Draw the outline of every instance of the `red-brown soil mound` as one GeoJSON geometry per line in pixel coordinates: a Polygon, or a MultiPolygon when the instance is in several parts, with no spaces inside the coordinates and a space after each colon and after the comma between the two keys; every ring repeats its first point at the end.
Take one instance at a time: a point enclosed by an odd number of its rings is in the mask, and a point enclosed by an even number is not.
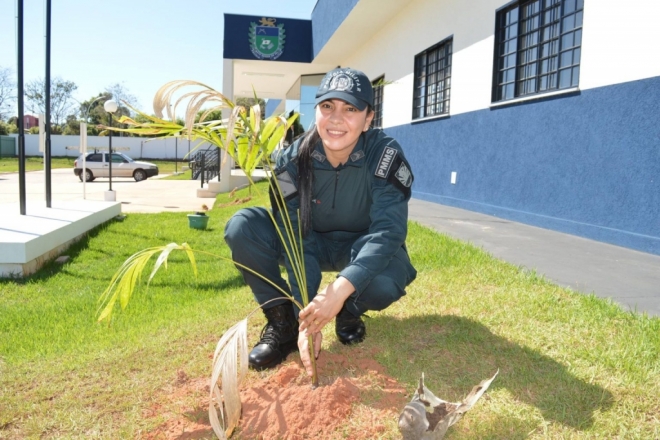
{"type": "MultiPolygon", "coordinates": [[[[373,355],[360,346],[342,349],[342,354],[322,352],[318,362],[319,388],[312,390],[311,381],[305,374],[297,354],[291,355],[287,361],[274,370],[259,374],[252,372],[241,392],[243,411],[240,426],[231,438],[244,440],[357,439],[378,438],[383,432],[395,429],[399,413],[409,399],[404,388],[393,379],[384,374],[382,366],[373,360],[373,355]]],[[[177,379],[162,400],[163,405],[154,405],[146,412],[145,417],[161,417],[166,420],[155,430],[144,435],[143,439],[192,439],[215,438],[208,420],[208,378],[189,379],[183,371],[179,371],[177,379]]]]}

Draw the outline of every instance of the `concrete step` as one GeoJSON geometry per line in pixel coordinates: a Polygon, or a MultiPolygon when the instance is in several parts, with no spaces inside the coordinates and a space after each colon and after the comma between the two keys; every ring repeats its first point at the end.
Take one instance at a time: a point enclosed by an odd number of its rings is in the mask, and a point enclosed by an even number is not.
{"type": "Polygon", "coordinates": [[[12,205],[5,205],[4,213],[0,218],[0,277],[27,276],[37,271],[46,263],[56,258],[66,251],[70,245],[82,238],[91,229],[121,215],[121,203],[89,200],[71,201],[62,201],[56,200],[51,209],[43,205],[35,206],[31,203],[26,215],[12,214],[20,211],[12,205]]]}
{"type": "Polygon", "coordinates": [[[217,177],[209,182],[208,183],[208,190],[217,193],[223,192],[222,184],[221,183],[218,179],[217,177]]]}
{"type": "Polygon", "coordinates": [[[209,189],[208,185],[205,184],[203,188],[198,188],[196,194],[198,198],[215,198],[219,192],[216,192],[210,189],[209,189]]]}

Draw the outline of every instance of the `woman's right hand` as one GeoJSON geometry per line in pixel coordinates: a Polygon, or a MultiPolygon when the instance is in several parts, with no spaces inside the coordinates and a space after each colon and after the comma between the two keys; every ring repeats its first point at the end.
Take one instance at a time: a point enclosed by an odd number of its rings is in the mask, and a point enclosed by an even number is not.
{"type": "Polygon", "coordinates": [[[309,330],[312,333],[320,332],[322,328],[332,320],[339,312],[343,306],[345,301],[355,290],[352,284],[346,279],[342,277],[338,277],[334,282],[328,285],[318,293],[310,303],[300,312],[299,316],[300,322],[299,331],[309,330]]]}

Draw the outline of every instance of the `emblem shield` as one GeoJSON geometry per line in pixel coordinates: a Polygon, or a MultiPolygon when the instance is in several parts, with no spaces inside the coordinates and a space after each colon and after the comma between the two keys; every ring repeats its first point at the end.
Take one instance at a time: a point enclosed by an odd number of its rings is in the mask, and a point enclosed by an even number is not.
{"type": "Polygon", "coordinates": [[[275,25],[275,19],[270,19],[262,18],[260,26],[255,23],[251,23],[249,36],[250,48],[254,56],[259,59],[263,59],[274,60],[280,57],[284,49],[285,37],[285,33],[283,24],[275,25]]]}
{"type": "Polygon", "coordinates": [[[256,31],[255,40],[257,50],[265,56],[269,56],[276,52],[279,46],[279,28],[266,26],[256,26],[255,31],[256,31]]]}

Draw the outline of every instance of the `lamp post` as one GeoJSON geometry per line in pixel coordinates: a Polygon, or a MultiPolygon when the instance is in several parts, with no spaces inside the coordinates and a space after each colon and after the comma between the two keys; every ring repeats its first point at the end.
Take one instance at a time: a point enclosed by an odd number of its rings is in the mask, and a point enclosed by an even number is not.
{"type": "Polygon", "coordinates": [[[112,189],[112,134],[111,130],[112,124],[112,113],[116,112],[118,108],[117,103],[112,99],[104,102],[104,108],[107,113],[108,111],[108,124],[109,128],[108,132],[109,142],[108,161],[109,171],[109,190],[105,194],[105,201],[116,201],[115,193],[112,189]]]}
{"type": "Polygon", "coordinates": [[[84,122],[89,123],[89,114],[94,103],[99,100],[105,98],[105,96],[98,96],[98,97],[94,99],[86,106],[82,103],[74,98],[73,99],[80,104],[81,112],[81,118],[82,118],[84,122]]]}

